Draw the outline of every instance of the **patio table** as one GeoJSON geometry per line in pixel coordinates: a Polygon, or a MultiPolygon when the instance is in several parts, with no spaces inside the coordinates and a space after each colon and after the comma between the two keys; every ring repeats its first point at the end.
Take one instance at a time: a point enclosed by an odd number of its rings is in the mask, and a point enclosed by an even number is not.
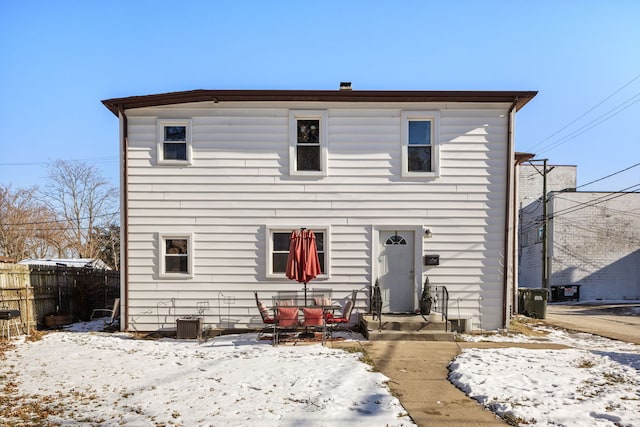
{"type": "MultiPolygon", "coordinates": [[[[338,311],[342,310],[342,306],[338,304],[333,304],[329,306],[317,305],[304,305],[296,306],[298,313],[298,317],[297,326],[287,325],[281,327],[282,330],[298,330],[304,327],[304,331],[300,331],[298,334],[298,338],[304,338],[313,337],[313,334],[309,332],[309,326],[303,326],[304,318],[304,309],[314,308],[323,310],[325,317],[328,312],[335,313],[336,309],[338,311]]],[[[272,309],[274,313],[274,317],[277,318],[278,312],[278,305],[275,305],[272,309]]],[[[277,337],[278,334],[274,334],[274,345],[277,345],[278,338],[277,337]]],[[[281,305],[282,308],[289,308],[293,306],[281,305]]],[[[276,328],[280,326],[276,323],[276,328]]],[[[323,341],[324,343],[324,336],[323,341]]]]}

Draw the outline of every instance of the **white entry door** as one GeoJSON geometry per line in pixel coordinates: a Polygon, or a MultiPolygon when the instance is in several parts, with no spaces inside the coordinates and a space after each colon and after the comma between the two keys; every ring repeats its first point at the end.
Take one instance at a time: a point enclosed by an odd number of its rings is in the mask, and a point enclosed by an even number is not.
{"type": "Polygon", "coordinates": [[[379,283],[383,302],[382,313],[400,313],[413,312],[415,308],[414,293],[414,230],[399,230],[397,231],[380,231],[378,267],[379,283]]]}

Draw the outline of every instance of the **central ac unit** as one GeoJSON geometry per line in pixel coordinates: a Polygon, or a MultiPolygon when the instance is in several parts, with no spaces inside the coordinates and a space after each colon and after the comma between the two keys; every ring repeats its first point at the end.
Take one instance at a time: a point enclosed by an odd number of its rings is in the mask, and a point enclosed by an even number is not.
{"type": "Polygon", "coordinates": [[[201,338],[203,325],[202,324],[202,319],[198,317],[186,317],[177,319],[177,331],[176,335],[177,339],[197,339],[201,338]]]}

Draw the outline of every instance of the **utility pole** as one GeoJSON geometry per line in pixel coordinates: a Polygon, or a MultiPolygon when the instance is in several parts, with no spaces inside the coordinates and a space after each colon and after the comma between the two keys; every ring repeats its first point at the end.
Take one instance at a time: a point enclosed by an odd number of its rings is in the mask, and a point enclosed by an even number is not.
{"type": "Polygon", "coordinates": [[[548,260],[548,229],[547,192],[548,194],[547,185],[547,173],[548,175],[547,165],[548,159],[535,159],[528,162],[534,166],[531,162],[543,162],[543,169],[541,173],[536,167],[536,171],[543,177],[543,187],[541,199],[542,203],[542,233],[541,237],[542,249],[542,263],[541,282],[542,288],[549,289],[548,260]]]}
{"type": "Polygon", "coordinates": [[[549,290],[548,263],[548,223],[547,200],[547,163],[548,159],[543,159],[543,183],[542,206],[543,210],[542,227],[542,287],[549,290]]]}

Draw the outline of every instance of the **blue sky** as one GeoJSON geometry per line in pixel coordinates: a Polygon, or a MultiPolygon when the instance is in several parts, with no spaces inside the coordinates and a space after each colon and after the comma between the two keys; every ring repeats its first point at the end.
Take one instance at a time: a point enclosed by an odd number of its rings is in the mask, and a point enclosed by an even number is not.
{"type": "MultiPolygon", "coordinates": [[[[540,93],[517,115],[516,150],[533,152],[555,164],[578,165],[578,186],[640,163],[640,138],[637,126],[640,107],[640,4],[637,0],[575,1],[332,1],[313,2],[271,1],[58,1],[0,0],[0,116],[14,131],[0,134],[0,184],[11,184],[14,188],[38,185],[46,175],[46,164],[56,159],[74,159],[96,165],[104,176],[117,186],[118,166],[118,120],[99,102],[104,99],[194,89],[337,89],[340,81],[352,81],[354,90],[536,90],[540,93]]],[[[587,190],[618,191],[640,184],[640,165],[582,189],[587,190]]]]}

